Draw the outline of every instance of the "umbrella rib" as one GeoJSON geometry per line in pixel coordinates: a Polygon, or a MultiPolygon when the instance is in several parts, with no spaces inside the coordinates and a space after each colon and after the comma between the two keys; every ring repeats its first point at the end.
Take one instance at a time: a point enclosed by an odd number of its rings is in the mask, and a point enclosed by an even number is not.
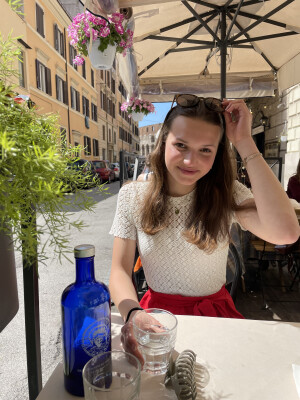
{"type": "MultiPolygon", "coordinates": [[[[195,17],[191,17],[181,21],[167,26],[159,29],[157,33],[158,34],[163,33],[169,30],[182,26],[186,24],[191,23],[197,20],[195,17]]],[[[153,36],[151,34],[147,36],[142,35],[142,39],[135,38],[134,42],[136,43],[142,41],[149,39],[149,36],[153,36]]],[[[213,9],[212,11],[206,12],[202,14],[201,13],[201,17],[207,17],[212,15],[213,13],[215,16],[215,12],[213,9]]]]}
{"type": "MultiPolygon", "coordinates": [[[[171,49],[167,52],[169,53],[172,53],[188,51],[192,51],[199,50],[216,48],[218,49],[220,48],[212,44],[211,46],[207,45],[208,46],[194,46],[186,48],[175,49],[171,49]]],[[[248,49],[254,48],[250,45],[234,45],[230,47],[237,48],[250,48],[248,49]]],[[[209,56],[208,60],[210,58],[209,56]]]]}
{"type": "Polygon", "coordinates": [[[185,6],[196,18],[206,29],[219,44],[220,40],[218,37],[210,27],[208,26],[207,22],[203,20],[200,16],[190,5],[186,0],[181,0],[182,4],[186,5],[185,6]]]}
{"type": "MultiPolygon", "coordinates": [[[[262,0],[250,0],[248,1],[247,1],[243,4],[243,8],[244,7],[251,5],[261,4],[262,2],[262,0]]],[[[238,4],[234,4],[230,6],[229,5],[228,10],[230,10],[230,11],[238,6],[238,4]]],[[[271,1],[269,0],[263,0],[264,1],[271,1]]],[[[224,8],[226,8],[226,5],[224,5],[224,8]]]]}
{"type": "MultiPolygon", "coordinates": [[[[159,57],[157,58],[153,61],[140,72],[138,74],[139,78],[141,76],[148,70],[152,67],[158,62],[170,53],[170,50],[174,49],[180,45],[178,42],[166,51],[159,57]]],[[[190,32],[181,39],[187,39],[200,29],[201,29],[202,25],[201,23],[190,32]]],[[[205,22],[207,23],[211,21],[217,14],[218,13],[214,11],[212,15],[208,18],[207,18],[205,22]]]]}
{"type": "Polygon", "coordinates": [[[294,1],[295,0],[287,0],[279,6],[274,9],[265,15],[266,16],[261,17],[255,22],[246,28],[231,39],[233,41],[237,39],[239,37],[243,35],[247,32],[252,29],[259,24],[263,22],[270,16],[276,13],[294,1]]]}
{"type": "Polygon", "coordinates": [[[214,10],[219,10],[220,8],[220,6],[214,5],[201,0],[189,0],[189,1],[197,4],[202,5],[206,7],[216,9],[214,10]]]}
{"type": "Polygon", "coordinates": [[[264,40],[287,36],[298,34],[300,33],[292,31],[290,32],[286,32],[275,34],[265,35],[267,36],[254,37],[247,39],[240,40],[233,42],[236,44],[248,43],[248,42],[264,40]]]}
{"type": "Polygon", "coordinates": [[[225,38],[225,42],[227,42],[231,32],[233,26],[237,17],[241,7],[242,7],[244,0],[240,0],[240,1],[237,8],[236,9],[235,13],[231,22],[230,27],[229,27],[225,38]]]}
{"type": "Polygon", "coordinates": [[[148,38],[148,39],[164,41],[173,41],[179,43],[184,43],[199,44],[210,45],[214,45],[214,42],[210,41],[205,41],[193,39],[179,38],[164,36],[149,35],[148,38]]]}
{"type": "MultiPolygon", "coordinates": [[[[284,23],[279,22],[268,18],[263,22],[266,23],[277,26],[284,28],[286,28],[287,25],[284,23]]],[[[251,18],[252,19],[259,20],[261,17],[254,14],[248,13],[249,12],[240,11],[239,15],[245,17],[251,18]]]]}
{"type": "MultiPolygon", "coordinates": [[[[257,50],[253,44],[251,44],[251,47],[261,55],[272,69],[272,70],[276,71],[278,70],[265,55],[263,52],[257,50]]],[[[240,31],[243,31],[243,28],[237,21],[236,19],[235,24],[240,31]]],[[[248,33],[244,33],[244,35],[247,39],[251,39],[250,35],[248,33]]],[[[229,11],[226,12],[229,18],[232,19],[233,17],[229,11]]]]}

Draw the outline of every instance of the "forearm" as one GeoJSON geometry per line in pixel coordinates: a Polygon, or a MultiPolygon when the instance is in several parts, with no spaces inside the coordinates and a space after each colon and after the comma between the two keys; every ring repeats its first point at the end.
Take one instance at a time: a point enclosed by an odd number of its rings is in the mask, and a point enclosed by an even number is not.
{"type": "MultiPolygon", "coordinates": [[[[268,237],[273,238],[275,242],[278,242],[278,234],[283,242],[290,243],[296,241],[299,235],[299,225],[293,208],[288,198],[279,181],[265,161],[260,155],[247,162],[246,166],[252,189],[259,219],[265,233],[268,237]]],[[[258,150],[252,138],[247,138],[237,143],[236,148],[242,159],[259,151],[258,150]]]]}
{"type": "MultiPolygon", "coordinates": [[[[130,276],[124,270],[120,269],[112,270],[110,280],[109,287],[111,294],[111,296],[121,315],[125,321],[129,311],[134,307],[139,307],[139,303],[135,288],[133,284],[130,276]]],[[[133,316],[133,312],[131,316],[133,316]]]]}

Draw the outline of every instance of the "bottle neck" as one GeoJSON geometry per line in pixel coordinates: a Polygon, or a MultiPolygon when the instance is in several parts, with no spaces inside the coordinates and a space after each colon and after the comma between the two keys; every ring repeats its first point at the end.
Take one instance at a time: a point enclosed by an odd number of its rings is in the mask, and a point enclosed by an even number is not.
{"type": "Polygon", "coordinates": [[[94,257],[88,257],[86,258],[76,258],[76,283],[86,282],[95,280],[94,271],[94,257]]]}

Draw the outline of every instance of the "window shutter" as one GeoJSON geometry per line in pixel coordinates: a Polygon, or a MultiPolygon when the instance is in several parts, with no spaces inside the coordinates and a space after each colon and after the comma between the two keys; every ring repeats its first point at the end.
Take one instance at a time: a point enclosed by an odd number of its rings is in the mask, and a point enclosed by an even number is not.
{"type": "Polygon", "coordinates": [[[86,116],[90,117],[89,101],[87,98],[86,101],[86,116]]]}
{"type": "Polygon", "coordinates": [[[75,106],[74,108],[73,94],[73,90],[74,90],[71,86],[70,88],[70,92],[71,104],[71,108],[73,108],[74,110],[75,106]]]}
{"type": "Polygon", "coordinates": [[[97,106],[94,105],[94,108],[95,120],[97,123],[97,106]]]}
{"type": "Polygon", "coordinates": [[[91,68],[91,84],[94,88],[94,72],[91,68]]]}
{"type": "Polygon", "coordinates": [[[60,42],[61,52],[62,57],[66,58],[65,57],[65,46],[64,37],[64,33],[61,33],[59,38],[60,42]]]}
{"type": "Polygon", "coordinates": [[[36,76],[37,88],[40,89],[41,87],[40,77],[39,64],[40,64],[38,60],[37,59],[35,60],[36,66],[36,76]]]}
{"type": "Polygon", "coordinates": [[[76,109],[79,113],[80,111],[80,95],[78,91],[76,91],[76,109]]]}
{"type": "Polygon", "coordinates": [[[58,42],[59,39],[58,34],[58,28],[57,24],[54,24],[54,46],[57,51],[58,51],[59,47],[59,43],[58,42]]]}
{"type": "Polygon", "coordinates": [[[86,105],[85,98],[86,97],[82,96],[82,112],[85,116],[86,114],[86,105]]]}
{"type": "Polygon", "coordinates": [[[68,91],[67,82],[65,81],[63,81],[63,100],[64,104],[68,105],[68,91]]]}
{"type": "Polygon", "coordinates": [[[73,62],[72,47],[70,44],[69,44],[69,62],[72,66],[73,62]]]}
{"type": "Polygon", "coordinates": [[[52,93],[51,78],[51,70],[49,68],[45,67],[46,79],[46,93],[50,95],[51,97],[52,93]]]}
{"type": "Polygon", "coordinates": [[[44,12],[41,7],[37,4],[36,5],[36,17],[37,31],[40,35],[44,37],[44,12]]]}
{"type": "Polygon", "coordinates": [[[56,99],[58,99],[59,91],[59,79],[58,75],[55,75],[56,90],[56,99]]]}

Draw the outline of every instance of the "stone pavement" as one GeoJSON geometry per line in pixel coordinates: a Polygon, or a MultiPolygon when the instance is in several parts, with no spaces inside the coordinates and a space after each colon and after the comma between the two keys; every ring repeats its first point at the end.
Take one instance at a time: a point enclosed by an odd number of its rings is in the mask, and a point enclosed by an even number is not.
{"type": "MultiPolygon", "coordinates": [[[[47,249],[49,258],[44,265],[39,266],[40,317],[43,384],[47,381],[58,362],[62,361],[61,346],[61,320],[60,299],[63,289],[75,280],[75,265],[73,259],[73,254],[69,255],[73,262],[63,260],[62,266],[47,249]]],[[[16,316],[12,321],[0,334],[0,400],[28,400],[27,375],[23,300],[22,265],[21,255],[16,253],[17,276],[18,280],[20,308],[16,316]]],[[[117,195],[119,188],[119,182],[110,184],[110,191],[113,195],[108,196],[102,195],[98,198],[94,213],[80,212],[74,212],[71,218],[81,218],[88,225],[80,232],[74,229],[70,231],[70,242],[72,246],[85,243],[95,245],[96,252],[95,259],[95,269],[96,279],[108,284],[109,278],[112,252],[113,236],[108,234],[113,220],[117,202],[117,195]]]]}

